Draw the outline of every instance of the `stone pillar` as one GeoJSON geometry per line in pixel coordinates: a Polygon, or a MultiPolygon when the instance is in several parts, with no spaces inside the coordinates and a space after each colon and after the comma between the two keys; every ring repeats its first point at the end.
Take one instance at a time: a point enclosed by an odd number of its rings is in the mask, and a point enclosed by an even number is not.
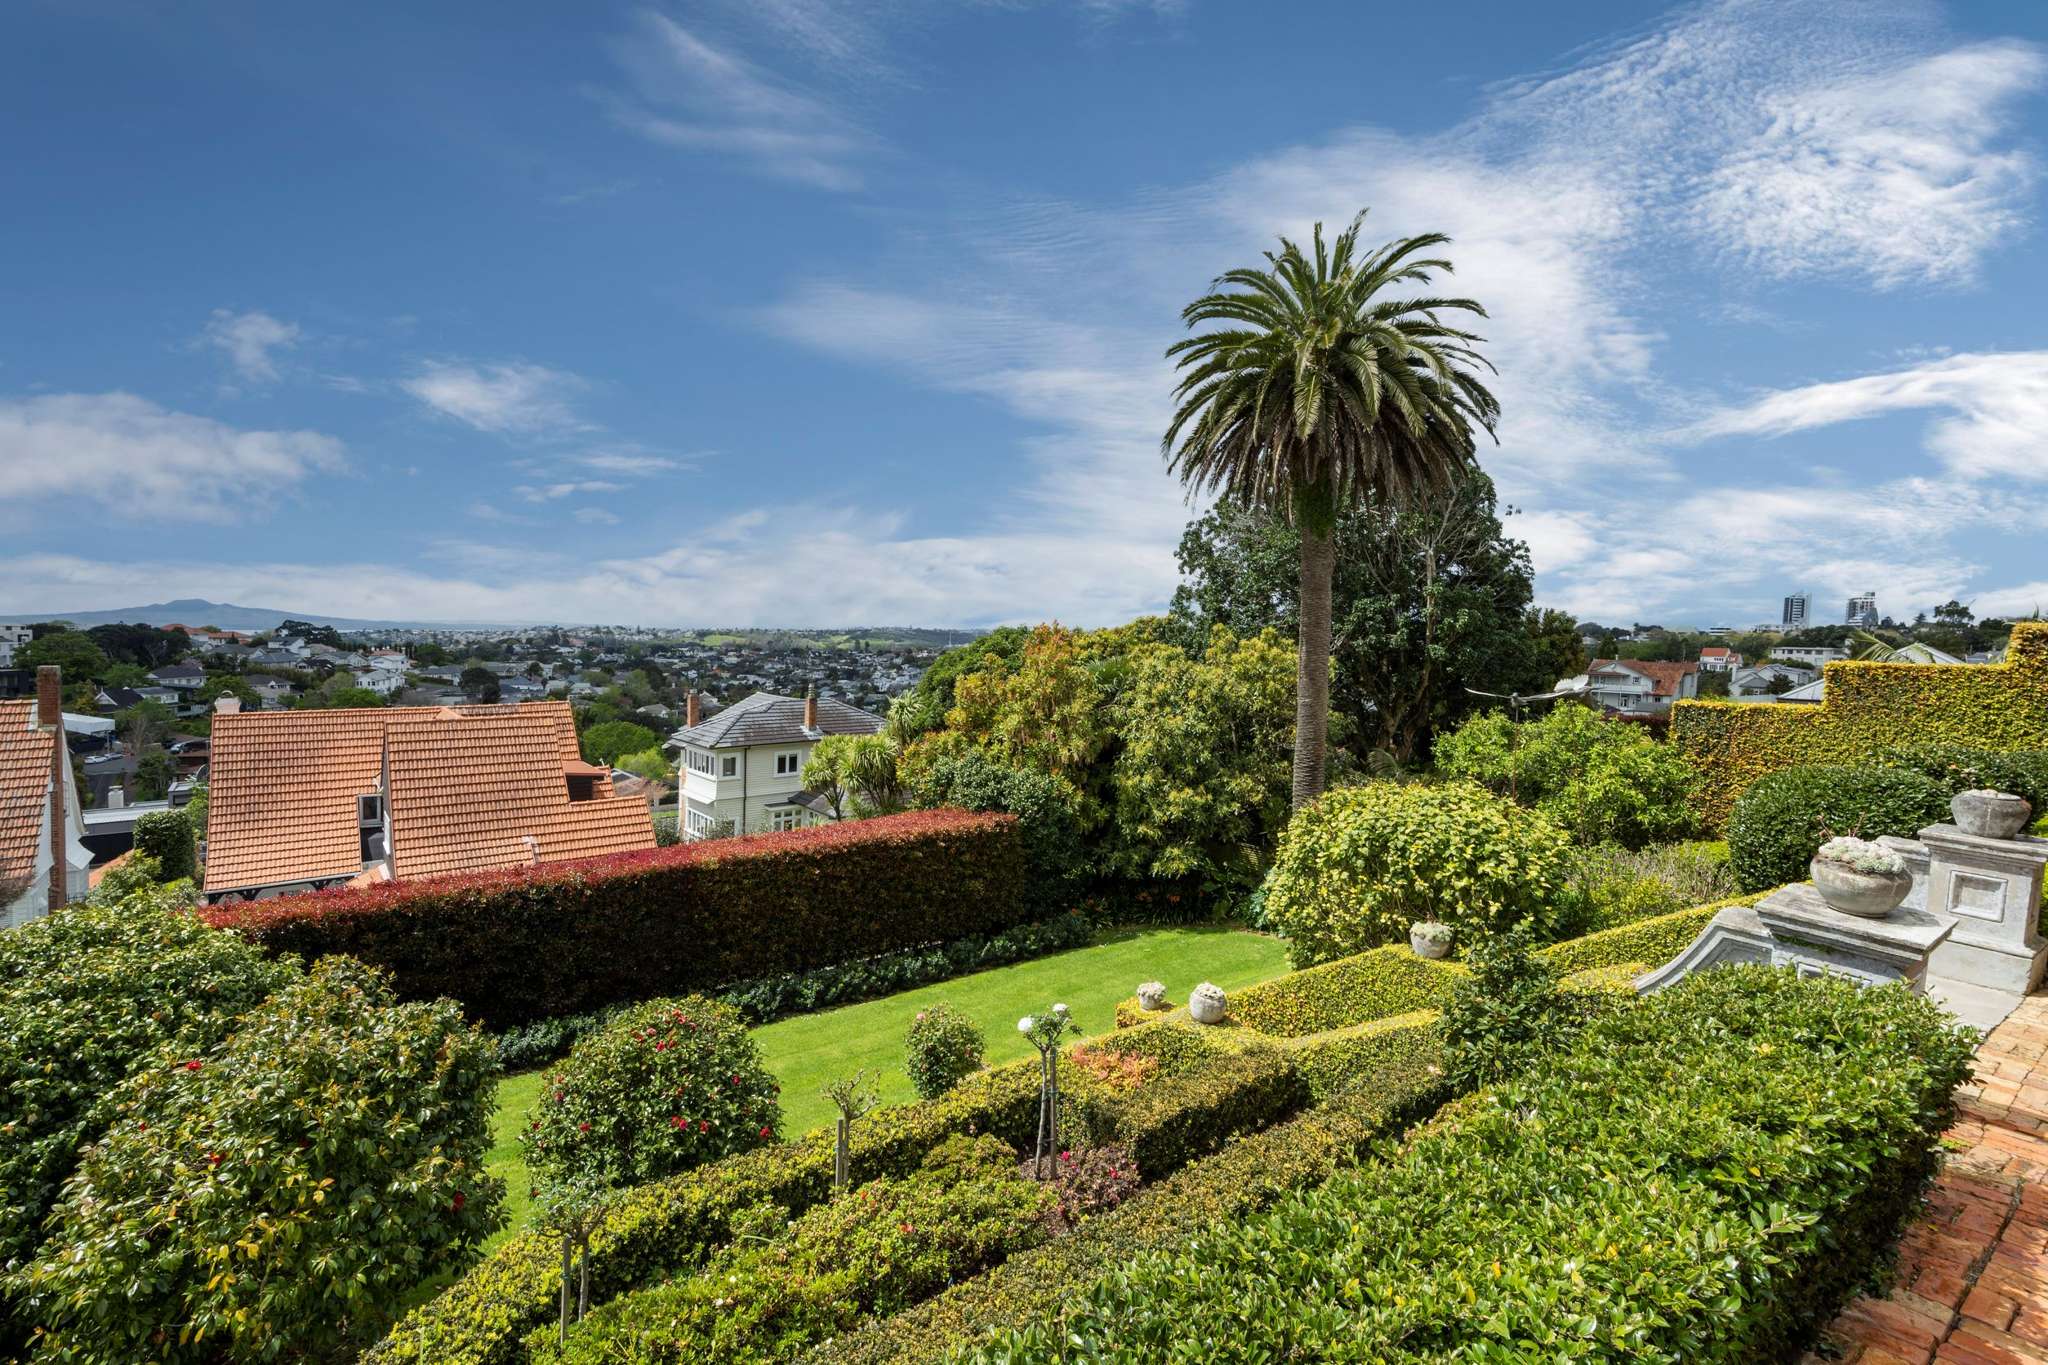
{"type": "Polygon", "coordinates": [[[1935,954],[1929,968],[1935,976],[2022,996],[2042,980],[2048,945],[2038,931],[2045,872],[2048,867],[2048,840],[2025,835],[2003,840],[1972,835],[1951,824],[1938,824],[1920,831],[1928,854],[1924,904],[1929,911],[1954,921],[1954,931],[1935,954]]]}
{"type": "Polygon", "coordinates": [[[1895,836],[1881,836],[1875,842],[1896,852],[1905,862],[1912,877],[1912,887],[1902,904],[1903,908],[1918,910],[1927,908],[1926,893],[1930,857],[1927,845],[1923,841],[1895,836]]]}

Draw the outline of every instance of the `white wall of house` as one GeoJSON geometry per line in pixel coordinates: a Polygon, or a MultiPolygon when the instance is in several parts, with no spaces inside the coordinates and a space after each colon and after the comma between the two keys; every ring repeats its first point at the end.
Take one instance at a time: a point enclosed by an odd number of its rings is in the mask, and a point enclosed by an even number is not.
{"type": "Polygon", "coordinates": [[[710,836],[718,823],[728,824],[733,834],[756,833],[812,823],[809,812],[782,803],[802,791],[801,773],[814,745],[810,742],[713,749],[687,745],[678,762],[683,779],[680,819],[682,837],[693,840],[710,836]]]}
{"type": "MultiPolygon", "coordinates": [[[[27,888],[0,909],[0,927],[12,928],[47,915],[50,868],[50,845],[48,825],[48,806],[46,798],[39,804],[43,814],[39,822],[34,870],[27,888]]],[[[67,901],[83,900],[90,888],[91,853],[82,842],[83,820],[71,764],[66,761],[59,765],[64,792],[67,829],[65,844],[67,901]]]]}

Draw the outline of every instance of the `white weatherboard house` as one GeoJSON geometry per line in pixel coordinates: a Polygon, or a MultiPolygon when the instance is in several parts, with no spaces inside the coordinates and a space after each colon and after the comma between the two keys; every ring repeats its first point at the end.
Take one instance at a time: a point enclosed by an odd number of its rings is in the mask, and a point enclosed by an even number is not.
{"type": "Polygon", "coordinates": [[[829,735],[868,735],[881,731],[882,718],[840,701],[816,698],[815,691],[804,699],[757,692],[700,722],[695,693],[687,700],[686,725],[671,738],[679,749],[678,768],[683,776],[679,829],[684,840],[798,828],[816,821],[817,812],[803,800],[802,771],[817,741],[829,735]]]}

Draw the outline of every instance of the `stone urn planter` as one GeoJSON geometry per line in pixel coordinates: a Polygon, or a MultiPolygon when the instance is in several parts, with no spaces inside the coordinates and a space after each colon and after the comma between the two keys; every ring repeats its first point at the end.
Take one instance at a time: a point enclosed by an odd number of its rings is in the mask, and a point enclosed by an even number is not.
{"type": "Polygon", "coordinates": [[[1864,918],[1885,918],[1897,907],[1912,889],[1912,877],[1903,860],[1888,848],[1859,839],[1842,837],[1829,840],[1809,864],[1814,887],[1832,909],[1864,918]]]}
{"type": "Polygon", "coordinates": [[[1167,1008],[1166,989],[1162,982],[1148,981],[1139,985],[1135,992],[1141,1009],[1148,1012],[1158,1012],[1167,1008]]]}
{"type": "Polygon", "coordinates": [[[1227,1011],[1227,1000],[1224,992],[1213,983],[1203,982],[1190,993],[1188,1005],[1190,1015],[1194,1021],[1203,1024],[1219,1024],[1225,1019],[1227,1011]]]}
{"type": "Polygon", "coordinates": [[[1449,954],[1454,932],[1449,925],[1434,921],[1421,921],[1410,925],[1409,940],[1412,951],[1419,957],[1426,959],[1442,959],[1449,954]]]}
{"type": "Polygon", "coordinates": [[[2028,825],[2033,813],[2030,803],[2017,795],[1988,789],[1976,789],[1957,794],[1951,801],[1951,810],[1956,824],[1967,833],[1982,837],[2004,840],[2013,838],[2028,825]]]}

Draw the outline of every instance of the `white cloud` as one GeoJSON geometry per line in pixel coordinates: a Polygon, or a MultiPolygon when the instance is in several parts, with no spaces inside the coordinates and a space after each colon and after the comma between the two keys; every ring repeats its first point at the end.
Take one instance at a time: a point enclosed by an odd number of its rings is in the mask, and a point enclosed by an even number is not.
{"type": "Polygon", "coordinates": [[[1926,447],[1954,473],[1969,480],[1999,477],[2048,481],[2048,351],[1957,354],[1900,370],[1781,391],[1708,416],[1681,434],[1694,440],[1742,435],[1772,437],[1905,411],[1930,410],[1940,413],[1927,428],[1926,447]]]}
{"type": "Polygon", "coordinates": [[[528,435],[566,432],[588,429],[572,410],[570,399],[586,386],[580,378],[569,373],[526,362],[481,363],[438,361],[425,364],[416,375],[399,382],[402,389],[433,409],[477,429],[495,434],[528,435]]]}
{"type": "Polygon", "coordinates": [[[2008,620],[2041,616],[2048,613],[2048,579],[1981,592],[1968,602],[1979,618],[2000,617],[2008,620]]]}
{"type": "Polygon", "coordinates": [[[682,150],[733,155],[759,173],[837,191],[857,190],[863,181],[857,164],[876,149],[875,139],[828,104],[717,46],[663,15],[648,10],[639,16],[633,34],[613,44],[613,54],[629,76],[634,92],[607,98],[606,109],[619,125],[654,142],[682,150]]]}
{"type": "Polygon", "coordinates": [[[611,480],[575,480],[542,485],[518,485],[512,491],[527,502],[544,503],[578,495],[620,492],[625,486],[611,480]]]}
{"type": "Polygon", "coordinates": [[[595,525],[617,525],[622,519],[614,513],[599,507],[581,507],[574,512],[573,517],[579,523],[595,525]]]}
{"type": "Polygon", "coordinates": [[[347,465],[342,442],[314,431],[244,430],[204,417],[171,411],[131,393],[55,394],[0,400],[0,504],[58,498],[87,500],[137,520],[194,519],[230,523],[267,505],[316,474],[340,471],[347,465]]]}
{"type": "Polygon", "coordinates": [[[680,471],[693,467],[691,461],[673,456],[655,454],[634,448],[587,451],[565,457],[569,462],[596,472],[626,477],[641,477],[680,471]]]}
{"type": "Polygon", "coordinates": [[[250,383],[273,383],[280,377],[273,352],[291,349],[298,343],[301,333],[297,324],[284,322],[262,311],[239,313],[226,309],[214,309],[198,340],[226,354],[240,378],[250,383]]]}

